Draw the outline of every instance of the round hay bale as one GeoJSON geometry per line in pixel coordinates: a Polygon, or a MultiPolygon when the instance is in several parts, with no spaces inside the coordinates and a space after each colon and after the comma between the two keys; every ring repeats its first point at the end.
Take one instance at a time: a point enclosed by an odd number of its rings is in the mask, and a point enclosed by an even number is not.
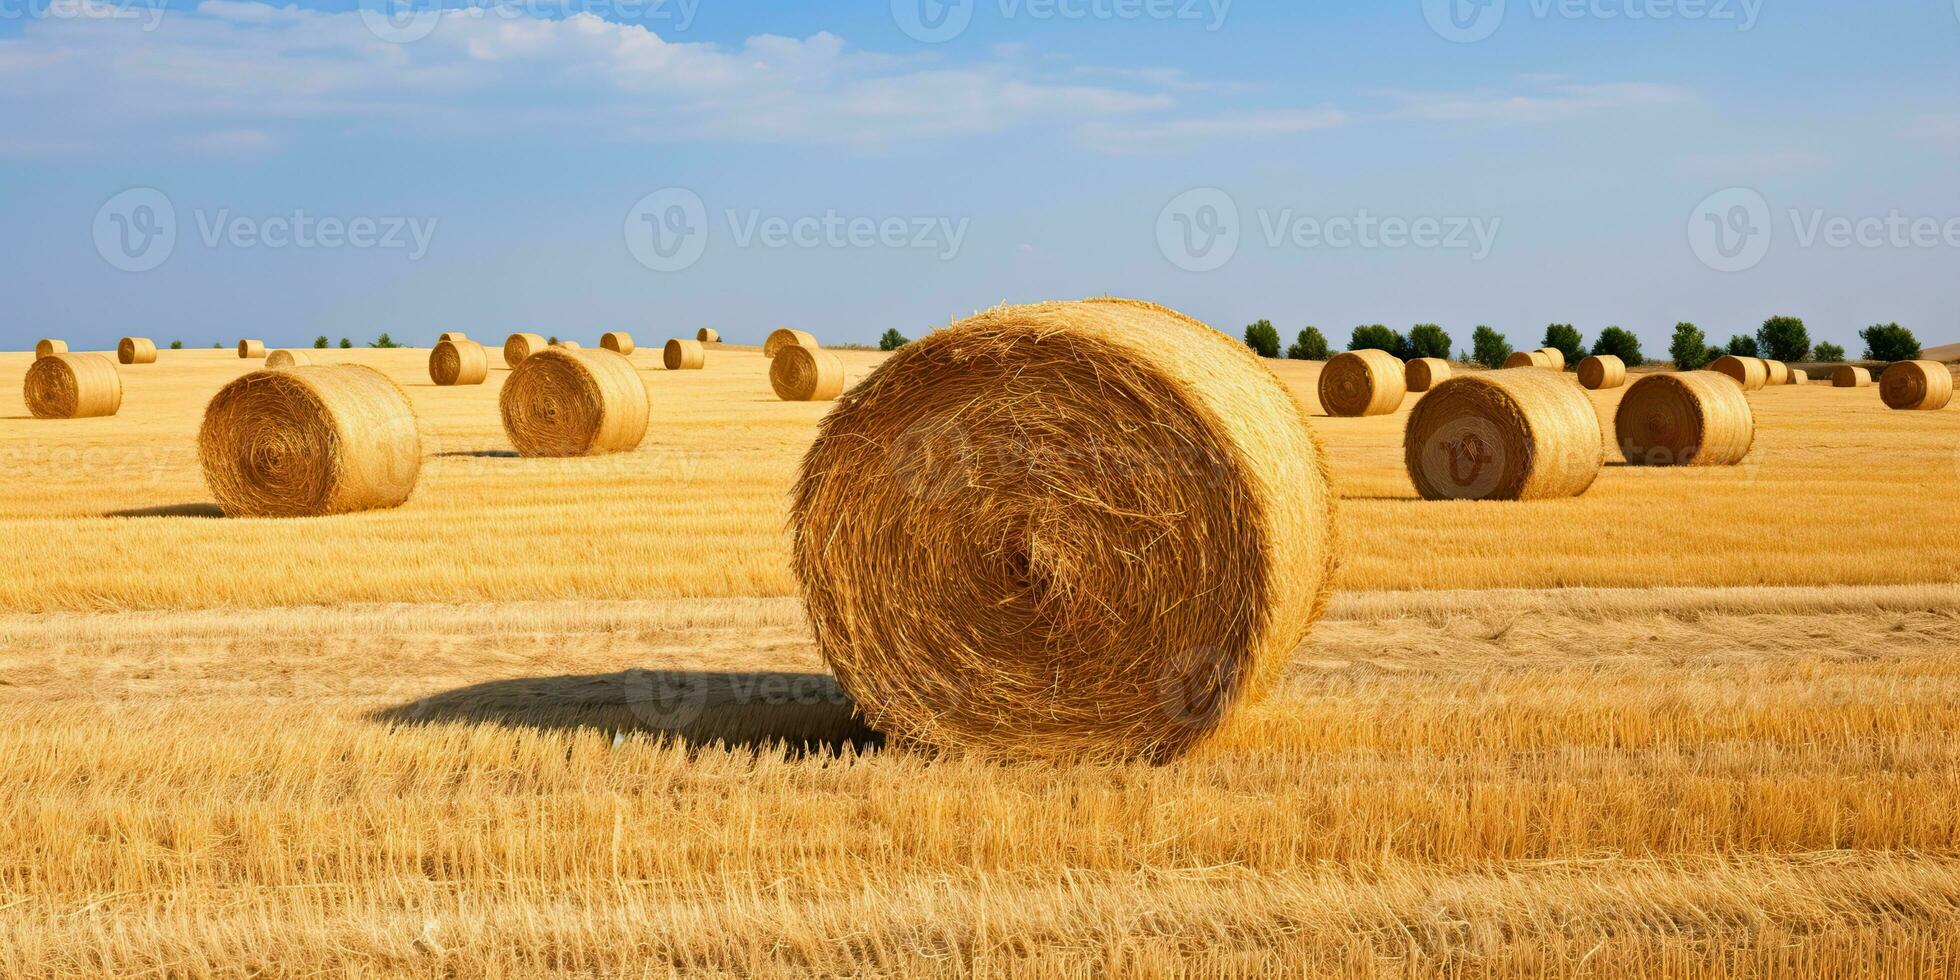
{"type": "Polygon", "coordinates": [[[1603,440],[1596,411],[1584,392],[1561,376],[1536,369],[1510,369],[1460,376],[1436,388],[1417,404],[1405,430],[1405,462],[1418,493],[1427,500],[1526,500],[1575,497],[1588,490],[1604,466],[1603,440]]]}
{"type": "Polygon", "coordinates": [[[1764,359],[1766,379],[1765,386],[1786,386],[1789,382],[1790,370],[1786,363],[1781,361],[1764,359]]]}
{"type": "Polygon", "coordinates": [[[1409,392],[1426,392],[1452,377],[1452,368],[1448,361],[1438,358],[1417,358],[1407,362],[1405,373],[1406,387],[1409,392]]]}
{"type": "Polygon", "coordinates": [[[526,358],[547,348],[545,337],[535,333],[521,332],[511,334],[504,345],[504,358],[508,367],[514,369],[526,358]]]}
{"type": "Polygon", "coordinates": [[[703,344],[720,343],[720,337],[718,331],[714,329],[705,327],[698,330],[696,339],[703,344]]]}
{"type": "Polygon", "coordinates": [[[602,334],[600,341],[601,348],[625,355],[631,355],[636,349],[633,339],[629,333],[622,331],[610,331],[602,334]]]}
{"type": "Polygon", "coordinates": [[[465,333],[458,331],[447,331],[440,334],[438,338],[438,343],[446,341],[463,341],[468,339],[465,333]]]}
{"type": "Polygon", "coordinates": [[[1541,368],[1548,369],[1552,367],[1552,362],[1549,356],[1542,350],[1536,351],[1516,351],[1508,357],[1504,365],[1505,369],[1524,368],[1541,368]]]}
{"type": "Polygon", "coordinates": [[[101,354],[60,352],[37,358],[26,372],[23,389],[26,406],[34,417],[44,419],[67,419],[112,416],[118,411],[122,400],[123,389],[116,363],[101,354]]]}
{"type": "Polygon", "coordinates": [[[223,387],[208,405],[197,441],[205,479],[224,514],[237,517],[286,517],[327,515],[395,507],[408,499],[419,477],[422,451],[415,415],[404,392],[381,372],[361,365],[324,365],[253,371],[223,387]]]}
{"type": "Polygon", "coordinates": [[[262,359],[265,355],[265,349],[262,341],[254,339],[246,339],[240,341],[238,345],[238,356],[242,359],[262,359]]]}
{"type": "Polygon", "coordinates": [[[1293,397],[1246,347],[1190,318],[1144,302],[1103,299],[996,308],[906,345],[850,390],[823,421],[796,483],[792,514],[794,565],[820,652],[870,724],[895,738],[1007,758],[1169,760],[1228,723],[1235,708],[1269,690],[1325,604],[1334,573],[1334,507],[1323,452],[1293,397]]]}
{"type": "Polygon", "coordinates": [[[1762,389],[1768,381],[1768,374],[1766,362],[1759,358],[1731,355],[1725,355],[1708,366],[1707,370],[1724,375],[1740,386],[1743,391],[1756,391],[1762,389]]]}
{"type": "Polygon", "coordinates": [[[780,328],[770,333],[766,339],[763,352],[766,357],[773,358],[783,347],[794,346],[821,347],[816,338],[808,332],[786,328],[780,328]]]}
{"type": "Polygon", "coordinates": [[[1789,385],[1805,385],[1809,383],[1810,379],[1806,370],[1798,369],[1790,369],[1789,385]]]}
{"type": "Polygon", "coordinates": [[[439,386],[474,385],[483,383],[489,371],[488,355],[481,345],[467,340],[454,341],[446,340],[436,344],[429,357],[429,372],[432,381],[439,386]]]}
{"type": "Polygon", "coordinates": [[[667,370],[689,370],[702,369],[705,365],[705,349],[701,342],[695,340],[677,339],[670,339],[666,344],[663,351],[663,364],[667,370]]]}
{"type": "Polygon", "coordinates": [[[501,392],[500,407],[504,428],[514,447],[526,457],[571,457],[627,451],[639,446],[648,428],[650,407],[647,389],[629,360],[613,351],[588,351],[550,348],[527,357],[512,373],[501,392]]]}
{"type": "Polygon", "coordinates": [[[66,341],[52,338],[45,338],[38,341],[35,348],[36,359],[69,352],[69,348],[66,341]]]}
{"type": "Polygon", "coordinates": [[[1834,387],[1843,388],[1859,388],[1871,386],[1872,381],[1869,369],[1848,365],[1840,365],[1833,370],[1832,381],[1834,387]]]}
{"type": "Polygon", "coordinates": [[[1552,369],[1561,372],[1565,371],[1567,366],[1567,360],[1563,351],[1557,348],[1549,347],[1539,348],[1539,353],[1544,354],[1549,365],[1552,369]]]}
{"type": "Polygon", "coordinates": [[[155,363],[157,359],[157,349],[153,341],[139,337],[123,337],[118,343],[117,356],[119,363],[126,365],[149,364],[155,363]]]}
{"type": "Polygon", "coordinates": [[[1583,387],[1590,390],[1604,390],[1617,389],[1626,383],[1627,370],[1622,358],[1612,355],[1594,355],[1582,360],[1577,370],[1578,379],[1583,387]]]}
{"type": "Polygon", "coordinates": [[[583,350],[582,345],[575,341],[563,340],[553,342],[550,346],[560,349],[569,350],[583,350]]]}
{"type": "Polygon", "coordinates": [[[1318,395],[1323,408],[1333,417],[1361,417],[1388,414],[1398,410],[1407,393],[1407,384],[1403,363],[1392,355],[1380,350],[1366,349],[1343,353],[1331,359],[1322,370],[1318,384],[1318,395]]]}
{"type": "Polygon", "coordinates": [[[303,352],[286,349],[275,349],[268,354],[265,361],[265,368],[269,370],[289,368],[310,364],[310,355],[303,352]]]}
{"type": "Polygon", "coordinates": [[[1615,417],[1615,437],[1628,464],[1639,466],[1718,466],[1739,464],[1751,450],[1755,431],[1753,412],[1740,387],[1727,376],[1708,371],[1648,375],[1634,384],[1622,399],[1615,417]]]}
{"type": "Polygon", "coordinates": [[[1953,377],[1946,365],[1937,361],[1914,360],[1894,363],[1882,375],[1879,383],[1882,399],[1887,406],[1896,410],[1936,411],[1943,409],[1951,402],[1953,394],[1953,377]]]}
{"type": "Polygon", "coordinates": [[[771,363],[769,375],[772,387],[780,399],[787,401],[828,401],[837,397],[843,390],[845,378],[842,362],[834,353],[798,345],[783,349],[771,363]]]}

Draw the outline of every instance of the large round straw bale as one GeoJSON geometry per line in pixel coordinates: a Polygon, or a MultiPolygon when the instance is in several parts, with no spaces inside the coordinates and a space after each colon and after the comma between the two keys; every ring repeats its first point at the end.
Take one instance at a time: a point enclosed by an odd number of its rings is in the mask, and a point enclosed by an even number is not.
{"type": "Polygon", "coordinates": [[[816,338],[808,332],[786,328],[780,328],[770,333],[766,338],[763,352],[765,356],[773,358],[785,346],[796,346],[821,347],[816,338]]]}
{"type": "Polygon", "coordinates": [[[702,369],[705,365],[705,349],[701,342],[695,340],[677,339],[670,339],[665,345],[663,352],[663,364],[667,370],[687,370],[702,369]]]}
{"type": "Polygon", "coordinates": [[[1246,347],[1174,311],[1132,300],[1100,300],[997,308],[908,344],[856,385],[827,416],[803,463],[793,502],[794,563],[820,652],[871,725],[897,738],[1005,757],[1167,759],[1192,747],[1227,723],[1235,706],[1267,691],[1325,605],[1334,570],[1334,505],[1322,452],[1297,402],[1246,347]]]}
{"type": "Polygon", "coordinates": [[[832,352],[796,345],[782,350],[771,363],[769,376],[771,384],[778,397],[787,401],[830,401],[843,391],[845,376],[841,360],[832,352]]]}
{"type": "Polygon", "coordinates": [[[413,410],[404,392],[381,372],[361,365],[324,365],[253,371],[223,387],[208,405],[197,442],[205,478],[221,509],[230,516],[279,517],[327,515],[393,507],[405,502],[414,489],[421,465],[421,443],[413,410]]]}
{"type": "Polygon", "coordinates": [[[1590,390],[1604,390],[1617,389],[1626,383],[1627,370],[1623,360],[1616,355],[1592,355],[1580,362],[1577,371],[1578,379],[1583,387],[1590,390]]]}
{"type": "Polygon", "coordinates": [[[452,341],[446,340],[435,345],[429,359],[429,372],[432,381],[439,386],[474,385],[484,383],[489,369],[488,355],[481,345],[469,340],[452,341]]]}
{"type": "Polygon", "coordinates": [[[1343,353],[1331,359],[1324,367],[1319,378],[1318,391],[1321,404],[1330,415],[1338,417],[1358,417],[1388,414],[1399,409],[1407,393],[1407,382],[1403,363],[1392,355],[1380,350],[1366,349],[1343,353]]]}
{"type": "Polygon", "coordinates": [[[447,331],[440,334],[438,338],[438,343],[445,341],[462,341],[468,339],[464,332],[456,331],[447,331]]]}
{"type": "Polygon", "coordinates": [[[1536,369],[1509,369],[1462,376],[1442,384],[1418,402],[1405,431],[1405,462],[1419,495],[1430,500],[1528,500],[1579,496],[1591,486],[1603,467],[1603,440],[1596,411],[1583,391],[1559,375],[1536,369]]]}
{"type": "Polygon", "coordinates": [[[1554,370],[1564,372],[1567,366],[1567,359],[1562,349],[1551,347],[1544,347],[1538,351],[1545,355],[1550,367],[1554,370]]]}
{"type": "Polygon", "coordinates": [[[614,351],[549,348],[527,357],[512,373],[501,392],[500,407],[505,430],[515,448],[526,457],[569,457],[627,451],[639,446],[647,431],[650,409],[647,389],[628,359],[614,351]]]}
{"type": "Polygon", "coordinates": [[[310,364],[310,355],[303,352],[286,349],[277,349],[268,353],[265,362],[265,369],[275,369],[290,368],[310,364]]]}
{"type": "Polygon", "coordinates": [[[705,327],[698,330],[696,339],[703,344],[716,343],[720,343],[720,337],[718,331],[712,328],[705,327]]]}
{"type": "Polygon", "coordinates": [[[1753,445],[1755,430],[1754,414],[1741,388],[1725,375],[1708,371],[1648,375],[1634,384],[1622,399],[1615,417],[1615,437],[1628,464],[1639,466],[1716,466],[1737,464],[1745,458],[1753,445]]]}
{"type": "Polygon", "coordinates": [[[63,352],[37,358],[26,372],[23,390],[25,403],[33,417],[45,419],[67,419],[116,415],[122,401],[123,389],[116,364],[105,355],[63,352]]]}
{"type": "Polygon", "coordinates": [[[1725,355],[1709,365],[1707,369],[1728,377],[1745,391],[1756,391],[1762,389],[1768,381],[1768,371],[1766,363],[1760,358],[1732,355],[1725,355]]]}
{"type": "Polygon", "coordinates": [[[1425,392],[1447,380],[1452,376],[1452,368],[1448,361],[1438,358],[1417,358],[1407,362],[1405,371],[1406,387],[1409,392],[1425,392]]]}
{"type": "Polygon", "coordinates": [[[135,337],[124,337],[119,341],[117,355],[119,363],[126,365],[148,364],[155,363],[157,359],[157,349],[153,341],[147,338],[135,337]]]}
{"type": "Polygon", "coordinates": [[[1833,369],[1832,381],[1834,387],[1843,388],[1860,388],[1870,386],[1872,382],[1870,372],[1866,368],[1849,365],[1841,365],[1833,369]]]}
{"type": "Polygon", "coordinates": [[[69,348],[67,343],[63,340],[51,338],[45,338],[38,341],[35,348],[35,358],[40,358],[68,352],[69,348]]]}
{"type": "Polygon", "coordinates": [[[504,356],[507,366],[514,369],[525,359],[547,347],[546,339],[541,335],[534,333],[521,332],[511,334],[504,345],[504,356]]]}
{"type": "Polygon", "coordinates": [[[262,341],[254,339],[246,339],[240,341],[238,345],[238,356],[242,359],[262,359],[265,355],[265,349],[262,341]]]}
{"type": "Polygon", "coordinates": [[[633,339],[629,333],[622,331],[610,331],[602,334],[600,341],[600,348],[614,351],[623,355],[631,355],[636,349],[633,339]]]}
{"type": "Polygon", "coordinates": [[[1534,351],[1516,351],[1507,358],[1504,367],[1508,369],[1533,367],[1550,369],[1552,364],[1550,357],[1541,350],[1534,351]]]}
{"type": "Polygon", "coordinates": [[[1809,383],[1810,379],[1807,370],[1793,369],[1790,370],[1789,385],[1805,385],[1809,383]]]}
{"type": "Polygon", "coordinates": [[[1898,410],[1919,410],[1934,411],[1943,409],[1951,402],[1953,394],[1953,375],[1943,363],[1925,360],[1895,362],[1882,374],[1879,384],[1883,401],[1888,407],[1898,410]]]}
{"type": "Polygon", "coordinates": [[[1766,378],[1765,382],[1766,386],[1786,386],[1789,382],[1790,369],[1783,361],[1764,359],[1766,378]]]}

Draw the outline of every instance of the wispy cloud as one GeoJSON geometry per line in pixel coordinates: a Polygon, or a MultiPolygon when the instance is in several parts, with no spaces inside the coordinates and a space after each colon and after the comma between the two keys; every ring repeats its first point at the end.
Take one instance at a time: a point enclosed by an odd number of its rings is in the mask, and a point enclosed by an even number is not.
{"type": "Polygon", "coordinates": [[[1222,141],[1241,142],[1273,139],[1343,126],[1351,121],[1347,114],[1334,108],[1235,113],[1152,121],[1089,124],[1082,129],[1083,138],[1092,145],[1110,152],[1135,153],[1169,152],[1203,146],[1210,147],[1222,141]]]}
{"type": "Polygon", "coordinates": [[[1443,121],[1480,122],[1515,125],[1559,122],[1592,117],[1611,111],[1676,104],[1691,101],[1692,93],[1676,85],[1649,82],[1583,83],[1557,82],[1542,78],[1523,79],[1524,92],[1471,91],[1416,92],[1390,90],[1368,93],[1389,100],[1393,106],[1389,114],[1396,117],[1443,121]]]}

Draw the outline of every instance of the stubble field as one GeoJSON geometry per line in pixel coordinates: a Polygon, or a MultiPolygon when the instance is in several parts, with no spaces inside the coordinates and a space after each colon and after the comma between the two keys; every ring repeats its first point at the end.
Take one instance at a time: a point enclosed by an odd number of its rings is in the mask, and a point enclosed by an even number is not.
{"type": "MultiPolygon", "coordinates": [[[[724,347],[702,372],[663,372],[642,352],[656,423],[640,451],[599,461],[513,459],[494,409],[502,368],[477,389],[429,386],[422,351],[329,352],[382,368],[404,384],[424,424],[426,465],[417,495],[400,511],[281,522],[217,518],[197,471],[192,435],[209,394],[250,366],[229,352],[165,352],[158,365],[125,368],[126,401],[114,419],[28,420],[15,386],[0,396],[0,711],[0,976],[114,972],[457,975],[738,973],[1161,974],[1186,970],[1440,975],[1722,973],[1939,976],[1960,972],[1960,557],[1949,539],[1960,492],[1960,412],[1889,413],[1873,389],[1787,388],[1754,393],[1758,448],[1744,467],[1696,472],[1611,467],[1581,500],[1494,505],[1420,503],[1401,470],[1400,415],[1367,420],[1318,419],[1344,500],[1341,594],[1275,694],[1197,758],[1159,768],[1003,766],[878,746],[825,675],[804,625],[786,560],[787,489],[825,407],[775,401],[759,353],[724,347]]],[[[1316,365],[1274,365],[1313,411],[1316,365]]],[[[882,355],[843,352],[854,381],[882,355]]],[[[6,354],[0,376],[19,377],[29,355],[6,354]]],[[[1610,421],[1615,391],[1592,396],[1610,421]]]]}

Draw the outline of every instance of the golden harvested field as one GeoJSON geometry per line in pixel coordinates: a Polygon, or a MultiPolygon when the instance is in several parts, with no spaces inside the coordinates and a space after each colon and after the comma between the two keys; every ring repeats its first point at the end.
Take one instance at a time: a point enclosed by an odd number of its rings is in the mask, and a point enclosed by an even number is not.
{"type": "MultiPolygon", "coordinates": [[[[656,424],[638,453],[597,460],[511,459],[494,410],[501,366],[480,389],[430,387],[421,350],[330,352],[383,367],[404,383],[428,429],[422,487],[400,511],[288,521],[213,518],[191,445],[204,399],[248,366],[229,352],[163,352],[158,365],[127,368],[120,416],[67,422],[27,420],[15,385],[0,398],[0,561],[0,807],[0,977],[114,973],[447,976],[740,974],[1164,975],[1169,974],[1954,976],[1960,964],[1960,558],[1947,540],[1960,493],[1960,412],[1888,413],[1874,389],[1788,388],[1754,393],[1759,448],[1745,467],[1697,472],[1611,467],[1582,499],[1524,504],[1418,503],[1402,467],[1398,416],[1317,421],[1344,497],[1342,592],[1273,695],[1198,757],[1163,767],[1001,765],[878,746],[822,671],[786,569],[786,490],[825,406],[776,402],[758,353],[720,348],[705,371],[666,373],[643,351],[656,424]],[[816,751],[756,750],[779,738],[816,751]]],[[[1312,406],[1314,365],[1275,365],[1312,406]]],[[[855,380],[882,355],[842,352],[855,380]]],[[[0,375],[18,378],[27,356],[7,354],[0,375]]]]}

